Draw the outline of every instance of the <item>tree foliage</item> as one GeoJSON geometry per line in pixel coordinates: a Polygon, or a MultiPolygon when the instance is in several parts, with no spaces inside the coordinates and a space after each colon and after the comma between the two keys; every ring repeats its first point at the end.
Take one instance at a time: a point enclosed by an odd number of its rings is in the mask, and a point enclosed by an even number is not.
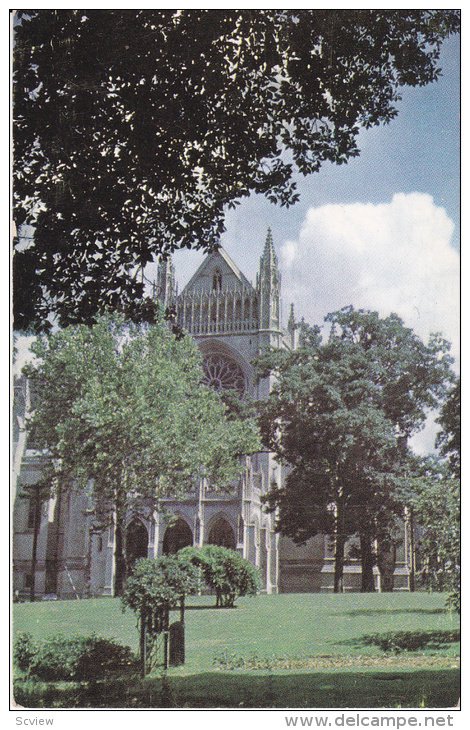
{"type": "Polygon", "coordinates": [[[33,347],[37,360],[27,371],[35,394],[35,411],[27,426],[37,447],[49,455],[44,479],[88,492],[95,511],[95,522],[99,528],[113,520],[116,526],[119,558],[124,563],[116,570],[121,580],[125,572],[125,543],[122,539],[123,524],[129,508],[151,515],[161,497],[185,495],[199,477],[207,476],[216,489],[228,485],[240,472],[240,455],[256,451],[258,447],[256,423],[249,420],[228,420],[223,403],[215,392],[201,384],[202,372],[199,350],[190,338],[177,339],[164,324],[140,325],[128,323],[120,316],[105,316],[91,327],[80,324],[39,338],[33,347]]]}
{"type": "Polygon", "coordinates": [[[455,478],[460,478],[461,450],[461,393],[460,376],[450,389],[446,399],[442,406],[439,418],[436,420],[442,429],[438,434],[436,441],[436,447],[438,447],[443,457],[447,459],[451,471],[455,478]]]}
{"type": "Polygon", "coordinates": [[[440,463],[435,459],[429,458],[414,464],[413,476],[410,480],[406,497],[407,504],[414,512],[419,523],[417,551],[420,559],[419,577],[422,585],[429,589],[449,592],[449,606],[460,610],[460,575],[461,571],[460,536],[460,482],[450,473],[447,465],[440,463]]]}
{"type": "Polygon", "coordinates": [[[341,589],[344,548],[347,536],[358,534],[363,568],[363,591],[373,587],[372,567],[377,558],[372,547],[374,541],[389,542],[398,516],[403,510],[399,489],[405,464],[406,438],[423,425],[428,407],[434,406],[445,391],[445,384],[451,379],[449,345],[434,335],[426,346],[395,314],[383,319],[374,313],[348,307],[325,318],[332,325],[328,341],[322,343],[317,329],[305,328],[297,352],[267,352],[257,364],[262,375],[271,370],[277,377],[269,400],[261,406],[260,426],[265,446],[273,450],[288,469],[285,485],[281,489],[273,487],[268,494],[267,501],[271,510],[277,510],[277,528],[300,544],[318,533],[332,534],[335,539],[335,589],[341,589]]]}
{"type": "Polygon", "coordinates": [[[193,563],[200,568],[205,582],[216,594],[216,607],[233,608],[237,597],[248,595],[254,595],[259,589],[259,574],[257,569],[247,560],[234,550],[214,545],[206,545],[200,548],[188,547],[179,551],[178,556],[193,563]]]}
{"type": "Polygon", "coordinates": [[[223,230],[224,209],[254,192],[286,207],[298,199],[292,172],[315,173],[326,160],[339,164],[358,154],[357,138],[360,128],[388,122],[394,118],[401,85],[424,85],[436,79],[442,39],[459,28],[459,11],[441,10],[36,10],[16,12],[14,93],[15,223],[34,226],[34,240],[27,247],[22,240],[14,258],[16,327],[47,327],[49,314],[56,313],[62,325],[90,321],[105,308],[127,307],[142,298],[143,284],[137,273],[157,255],[183,247],[211,249],[223,230]]]}
{"type": "Polygon", "coordinates": [[[151,635],[156,635],[162,632],[162,621],[164,612],[178,606],[184,597],[196,592],[199,586],[199,571],[189,560],[185,560],[176,556],[163,556],[157,559],[141,559],[136,562],[132,575],[128,578],[122,598],[123,605],[133,610],[145,624],[147,632],[151,635]]]}

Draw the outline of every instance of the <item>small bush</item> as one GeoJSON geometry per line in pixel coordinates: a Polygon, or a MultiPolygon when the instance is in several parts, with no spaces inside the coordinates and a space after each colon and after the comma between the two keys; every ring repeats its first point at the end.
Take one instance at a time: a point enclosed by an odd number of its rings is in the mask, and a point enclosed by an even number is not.
{"type": "Polygon", "coordinates": [[[201,569],[205,582],[216,594],[216,607],[233,607],[238,596],[255,595],[259,589],[259,572],[251,563],[235,551],[227,548],[211,545],[207,545],[200,548],[187,547],[179,551],[178,556],[190,561],[201,569]]]}
{"type": "Polygon", "coordinates": [[[93,635],[88,637],[66,637],[59,635],[38,643],[34,643],[29,635],[20,635],[15,642],[14,655],[17,666],[31,676],[47,681],[67,680],[71,681],[92,680],[101,678],[108,673],[132,669],[136,669],[136,660],[130,648],[122,646],[114,641],[93,635]]]}

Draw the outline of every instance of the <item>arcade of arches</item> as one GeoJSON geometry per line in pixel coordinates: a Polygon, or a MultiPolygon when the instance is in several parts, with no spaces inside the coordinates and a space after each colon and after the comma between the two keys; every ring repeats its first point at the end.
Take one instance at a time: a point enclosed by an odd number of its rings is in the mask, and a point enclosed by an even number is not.
{"type": "MultiPolygon", "coordinates": [[[[174,523],[167,527],[164,535],[163,544],[163,554],[167,555],[176,553],[182,548],[193,545],[193,534],[187,522],[179,517],[174,523]]],[[[236,550],[236,540],[234,531],[228,521],[222,517],[218,517],[210,528],[207,543],[236,550]]]]}

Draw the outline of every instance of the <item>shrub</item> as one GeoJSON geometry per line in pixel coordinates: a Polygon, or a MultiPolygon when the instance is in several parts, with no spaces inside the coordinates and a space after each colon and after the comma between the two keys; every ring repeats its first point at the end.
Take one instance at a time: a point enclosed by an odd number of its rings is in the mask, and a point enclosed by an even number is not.
{"type": "Polygon", "coordinates": [[[363,638],[364,643],[377,646],[386,652],[392,651],[398,653],[401,651],[413,651],[426,648],[438,648],[444,644],[454,643],[460,640],[460,630],[438,630],[436,631],[413,631],[391,632],[380,634],[368,635],[363,638]]]}
{"type": "Polygon", "coordinates": [[[15,640],[13,650],[13,656],[16,666],[22,671],[29,672],[31,664],[38,650],[38,646],[36,642],[34,642],[32,635],[28,633],[20,633],[15,640]]]}
{"type": "Polygon", "coordinates": [[[14,655],[18,667],[33,676],[46,681],[53,681],[64,680],[74,681],[98,679],[111,672],[117,672],[136,668],[136,660],[130,648],[122,646],[112,640],[92,635],[88,637],[66,637],[58,635],[39,643],[34,643],[29,635],[20,635],[15,642],[14,655]]]}
{"type": "Polygon", "coordinates": [[[156,607],[167,606],[172,608],[177,605],[181,597],[196,591],[198,586],[198,572],[190,561],[173,555],[154,559],[141,559],[136,562],[132,574],[126,582],[126,588],[122,598],[123,604],[139,614],[155,611],[156,607]]]}
{"type": "Polygon", "coordinates": [[[207,545],[200,548],[187,547],[178,552],[178,556],[189,560],[201,569],[205,582],[216,594],[216,607],[233,607],[238,596],[255,595],[259,589],[259,572],[251,563],[243,558],[236,551],[213,545],[207,545]]]}

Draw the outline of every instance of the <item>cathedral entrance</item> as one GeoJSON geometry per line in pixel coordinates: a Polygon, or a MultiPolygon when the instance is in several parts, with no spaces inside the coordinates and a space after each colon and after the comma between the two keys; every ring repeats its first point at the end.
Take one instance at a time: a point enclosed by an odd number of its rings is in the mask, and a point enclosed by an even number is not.
{"type": "Polygon", "coordinates": [[[191,529],[183,519],[178,518],[176,522],[167,528],[164,535],[163,544],[163,554],[168,555],[177,553],[180,549],[193,545],[193,537],[191,529]]]}
{"type": "Polygon", "coordinates": [[[131,573],[135,562],[140,558],[148,558],[148,531],[140,520],[134,519],[129,524],[126,531],[126,555],[127,569],[128,573],[131,573]]]}
{"type": "Polygon", "coordinates": [[[214,545],[225,547],[235,550],[236,548],[236,543],[234,531],[226,519],[221,517],[214,523],[209,532],[208,543],[214,545]]]}

